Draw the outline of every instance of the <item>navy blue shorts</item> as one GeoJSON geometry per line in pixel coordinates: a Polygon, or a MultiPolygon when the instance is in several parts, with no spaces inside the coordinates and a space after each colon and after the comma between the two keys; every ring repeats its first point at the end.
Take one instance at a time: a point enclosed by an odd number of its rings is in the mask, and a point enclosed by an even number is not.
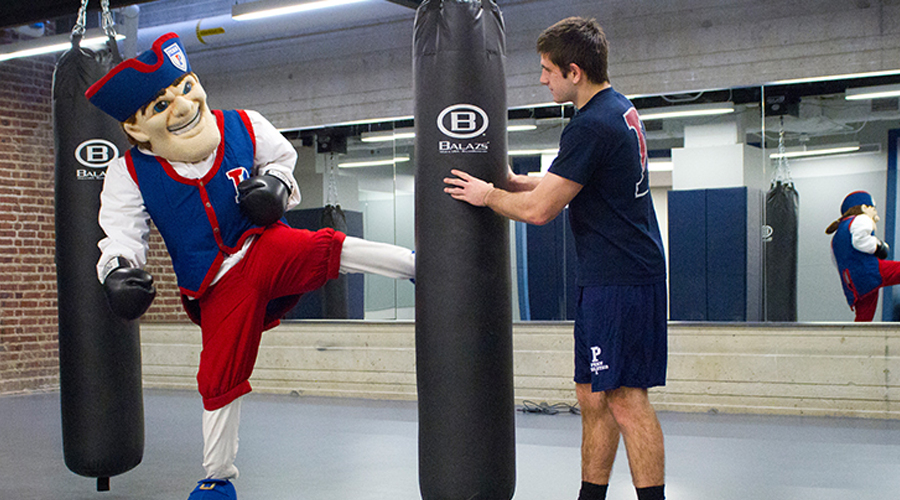
{"type": "Polygon", "coordinates": [[[593,392],[605,391],[622,387],[645,388],[665,385],[667,360],[667,302],[666,283],[635,286],[604,286],[580,287],[575,322],[575,383],[591,383],[593,392]]]}

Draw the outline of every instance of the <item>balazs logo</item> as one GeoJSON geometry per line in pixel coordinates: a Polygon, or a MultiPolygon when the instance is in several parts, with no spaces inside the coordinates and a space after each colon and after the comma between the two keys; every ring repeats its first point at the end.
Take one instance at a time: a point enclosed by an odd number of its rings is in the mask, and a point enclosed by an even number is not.
{"type": "Polygon", "coordinates": [[[88,168],[76,168],[76,175],[78,180],[101,180],[105,178],[105,170],[98,169],[104,169],[114,160],[118,157],[119,153],[118,149],[112,142],[102,139],[95,139],[84,140],[76,149],[74,155],[79,164],[88,168]]]}
{"type": "MultiPolygon", "coordinates": [[[[487,113],[479,107],[471,104],[456,104],[447,107],[438,115],[437,122],[438,129],[446,136],[463,141],[477,137],[485,133],[489,126],[489,119],[487,113]]],[[[438,143],[439,153],[485,153],[489,151],[489,142],[465,142],[444,140],[438,143]]]]}

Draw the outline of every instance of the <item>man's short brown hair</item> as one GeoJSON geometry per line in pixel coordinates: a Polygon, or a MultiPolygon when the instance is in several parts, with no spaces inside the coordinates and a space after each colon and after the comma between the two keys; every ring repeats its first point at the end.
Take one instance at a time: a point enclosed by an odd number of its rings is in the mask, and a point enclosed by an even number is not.
{"type": "Polygon", "coordinates": [[[604,31],[594,19],[586,19],[578,17],[572,17],[561,20],[548,28],[537,39],[537,50],[539,54],[546,55],[551,62],[559,67],[564,78],[568,75],[570,63],[578,65],[592,83],[601,84],[609,81],[608,70],[608,44],[604,31]]]}

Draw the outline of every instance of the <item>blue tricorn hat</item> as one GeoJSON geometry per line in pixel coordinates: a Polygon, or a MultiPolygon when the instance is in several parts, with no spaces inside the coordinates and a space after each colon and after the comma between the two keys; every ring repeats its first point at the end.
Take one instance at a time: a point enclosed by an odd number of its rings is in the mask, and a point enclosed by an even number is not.
{"type": "Polygon", "coordinates": [[[168,87],[177,79],[191,70],[183,45],[175,33],[168,33],[158,38],[150,49],[131,59],[126,60],[111,69],[104,77],[89,88],[85,94],[89,101],[103,111],[122,123],[157,97],[160,91],[168,87]]]}
{"type": "Polygon", "coordinates": [[[841,207],[841,214],[845,213],[852,207],[861,205],[876,206],[870,194],[864,191],[856,191],[847,195],[843,201],[841,207]]]}

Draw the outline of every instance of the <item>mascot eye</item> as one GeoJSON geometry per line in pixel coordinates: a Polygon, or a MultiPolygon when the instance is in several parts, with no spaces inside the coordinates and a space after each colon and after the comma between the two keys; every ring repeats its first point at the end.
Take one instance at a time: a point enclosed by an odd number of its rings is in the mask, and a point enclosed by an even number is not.
{"type": "Polygon", "coordinates": [[[188,82],[185,83],[183,90],[183,94],[189,94],[192,89],[192,83],[188,81],[188,82]]]}
{"type": "Polygon", "coordinates": [[[169,105],[169,101],[158,101],[153,107],[154,114],[155,113],[159,113],[166,110],[169,105]]]}

